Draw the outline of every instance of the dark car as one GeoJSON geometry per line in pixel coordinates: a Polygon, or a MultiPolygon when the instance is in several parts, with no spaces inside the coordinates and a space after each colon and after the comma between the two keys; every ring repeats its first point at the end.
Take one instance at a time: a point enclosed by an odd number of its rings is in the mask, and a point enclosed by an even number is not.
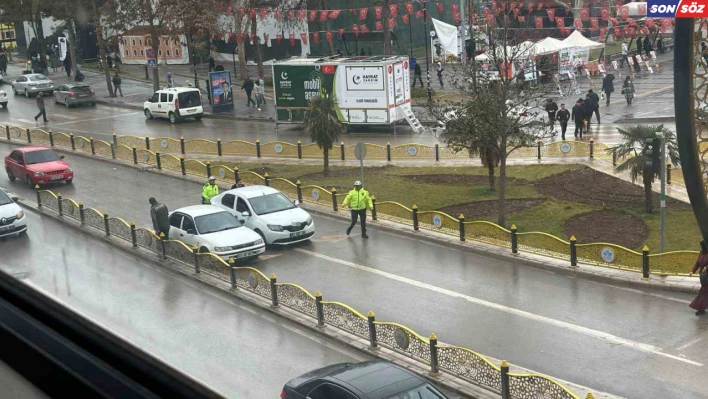
{"type": "Polygon", "coordinates": [[[68,108],[74,105],[81,104],[89,104],[93,106],[96,105],[96,99],[94,91],[90,86],[81,84],[66,84],[60,86],[54,91],[53,96],[55,104],[63,104],[68,108]]]}
{"type": "Polygon", "coordinates": [[[406,398],[427,399],[448,399],[445,395],[422,378],[399,366],[385,360],[376,360],[359,363],[340,363],[311,371],[286,383],[281,393],[281,399],[402,399],[406,398]]]}

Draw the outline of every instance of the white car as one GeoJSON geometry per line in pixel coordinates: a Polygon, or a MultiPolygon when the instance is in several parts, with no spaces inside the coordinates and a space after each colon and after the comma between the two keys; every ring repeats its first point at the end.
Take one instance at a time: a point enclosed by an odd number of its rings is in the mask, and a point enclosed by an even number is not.
{"type": "Polygon", "coordinates": [[[7,108],[8,106],[8,97],[6,92],[1,89],[0,90],[0,106],[4,107],[2,108],[7,108]]]}
{"type": "Polygon", "coordinates": [[[200,89],[181,87],[179,88],[169,88],[156,91],[152,97],[145,102],[143,108],[146,119],[161,118],[168,118],[171,123],[176,123],[185,118],[193,118],[200,121],[204,113],[200,89]]]}
{"type": "Polygon", "coordinates": [[[26,234],[27,230],[27,223],[25,215],[22,209],[15,203],[17,197],[12,196],[4,189],[0,187],[0,237],[4,237],[16,234],[21,235],[26,234]]]}
{"type": "Polygon", "coordinates": [[[315,226],[311,216],[278,190],[267,186],[249,186],[229,190],[211,199],[211,204],[226,210],[243,222],[245,226],[253,230],[261,236],[267,245],[285,245],[308,240],[315,234],[315,226]]]}
{"type": "Polygon", "coordinates": [[[265,251],[265,245],[261,237],[251,230],[243,227],[241,223],[229,213],[217,207],[209,205],[197,205],[181,208],[171,213],[169,217],[170,229],[168,238],[181,241],[190,247],[197,246],[199,253],[212,253],[226,260],[232,259],[237,260],[256,257],[265,251]]]}

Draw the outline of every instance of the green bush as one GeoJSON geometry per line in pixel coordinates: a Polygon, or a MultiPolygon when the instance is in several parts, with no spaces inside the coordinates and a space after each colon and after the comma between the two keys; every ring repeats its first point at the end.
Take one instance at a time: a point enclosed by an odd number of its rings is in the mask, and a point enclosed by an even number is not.
{"type": "MultiPolygon", "coordinates": [[[[411,93],[411,98],[423,98],[423,99],[427,98],[427,88],[425,87],[421,87],[417,86],[412,88],[411,93]]],[[[435,92],[431,87],[431,91],[434,98],[435,92]]]]}

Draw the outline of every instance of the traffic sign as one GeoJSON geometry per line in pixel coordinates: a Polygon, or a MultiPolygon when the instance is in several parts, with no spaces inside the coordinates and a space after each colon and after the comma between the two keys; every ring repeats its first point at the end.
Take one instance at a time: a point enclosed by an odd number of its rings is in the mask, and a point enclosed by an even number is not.
{"type": "Polygon", "coordinates": [[[366,157],[367,153],[367,148],[364,142],[358,142],[355,146],[355,157],[356,159],[361,161],[362,160],[366,157]]]}
{"type": "Polygon", "coordinates": [[[154,59],[149,59],[147,60],[148,66],[153,67],[157,66],[156,65],[156,60],[154,59]]]}

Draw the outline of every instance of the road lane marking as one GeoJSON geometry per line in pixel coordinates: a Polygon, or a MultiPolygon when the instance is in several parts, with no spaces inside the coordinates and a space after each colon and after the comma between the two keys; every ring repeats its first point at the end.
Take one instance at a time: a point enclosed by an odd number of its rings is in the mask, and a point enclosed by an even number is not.
{"type": "Polygon", "coordinates": [[[639,289],[636,289],[608,284],[602,283],[597,282],[588,280],[588,282],[599,285],[609,287],[615,289],[631,292],[643,295],[655,297],[684,304],[689,304],[686,300],[681,299],[667,296],[659,294],[645,292],[639,289]]]}
{"type": "Polygon", "coordinates": [[[689,341],[689,342],[676,348],[677,351],[681,351],[684,350],[689,347],[700,342],[705,338],[702,337],[689,341]]]}
{"type": "Polygon", "coordinates": [[[128,113],[95,118],[83,119],[65,122],[55,123],[49,123],[48,127],[64,125],[70,124],[87,122],[103,120],[108,119],[113,119],[124,116],[137,115],[142,114],[142,112],[131,112],[133,113],[128,113]]]}
{"type": "Polygon", "coordinates": [[[655,346],[634,341],[600,331],[558,320],[517,309],[498,304],[418,281],[387,272],[307,250],[295,247],[295,251],[323,259],[346,266],[372,273],[406,284],[427,290],[489,308],[547,324],[619,345],[697,366],[702,367],[701,363],[666,353],[662,349],[655,346]]]}

